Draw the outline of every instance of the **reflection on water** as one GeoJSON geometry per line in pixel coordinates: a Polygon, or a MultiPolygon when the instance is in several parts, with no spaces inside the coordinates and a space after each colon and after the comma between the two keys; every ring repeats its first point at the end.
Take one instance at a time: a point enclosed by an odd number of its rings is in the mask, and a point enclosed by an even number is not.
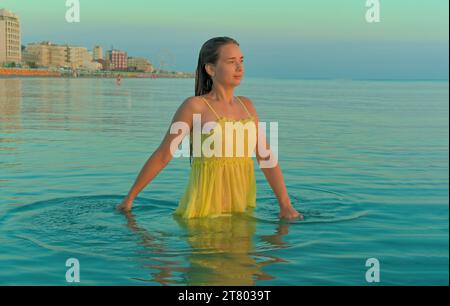
{"type": "MultiPolygon", "coordinates": [[[[22,140],[15,139],[17,138],[12,135],[22,129],[21,124],[22,98],[22,81],[19,79],[0,79],[0,154],[16,154],[16,144],[22,140]]],[[[11,167],[0,155],[0,167],[11,167]]],[[[6,182],[6,180],[0,180],[0,182],[6,182]]]]}
{"type": "Polygon", "coordinates": [[[84,284],[186,284],[221,283],[254,284],[265,278],[264,285],[308,284],[366,284],[364,262],[369,256],[383,259],[383,285],[448,284],[448,126],[448,82],[418,82],[248,79],[240,94],[253,98],[264,121],[279,121],[280,158],[286,183],[295,205],[308,218],[300,224],[278,224],[277,201],[262,172],[255,169],[258,187],[256,217],[206,220],[174,220],[170,214],[184,189],[189,172],[189,161],[176,158],[141,195],[133,212],[139,224],[128,217],[130,228],[120,222],[125,217],[113,212],[144,162],[159,144],[175,111],[186,97],[192,95],[193,79],[127,79],[119,88],[113,79],[73,79],[18,78],[0,80],[0,255],[0,284],[66,284],[61,269],[68,257],[77,257],[81,261],[84,284]]]}
{"type": "MultiPolygon", "coordinates": [[[[177,216],[172,216],[178,224],[185,232],[185,237],[191,249],[186,257],[188,262],[187,267],[181,266],[181,262],[167,257],[159,258],[151,257],[152,262],[156,260],[159,264],[146,265],[145,268],[158,271],[151,274],[151,279],[146,281],[155,281],[163,285],[176,284],[181,283],[173,279],[175,274],[182,273],[184,280],[181,284],[193,285],[255,285],[255,281],[271,280],[275,277],[261,270],[263,267],[273,263],[285,261],[279,257],[261,254],[257,254],[254,245],[254,239],[256,228],[256,219],[252,218],[247,214],[209,218],[184,219],[177,216]],[[263,262],[258,262],[255,257],[266,258],[263,262]]],[[[140,236],[140,244],[146,248],[152,254],[165,252],[164,245],[159,242],[157,238],[144,228],[138,225],[133,213],[125,213],[127,220],[127,225],[134,232],[140,236]]],[[[282,242],[282,236],[288,233],[288,224],[281,224],[274,234],[259,237],[276,247],[284,247],[286,243],[282,242]]]]}
{"type": "Polygon", "coordinates": [[[10,122],[14,122],[20,119],[22,104],[22,81],[19,79],[0,79],[0,130],[4,128],[12,129],[16,129],[18,127],[11,126],[10,122]]]}
{"type": "Polygon", "coordinates": [[[73,131],[96,130],[103,132],[118,131],[117,126],[123,125],[124,121],[119,114],[110,110],[116,108],[130,110],[132,107],[131,91],[127,88],[104,87],[101,79],[48,79],[44,78],[23,80],[19,79],[0,79],[0,130],[12,131],[24,128],[20,126],[22,118],[34,129],[63,130],[73,131]],[[95,98],[95,103],[91,102],[95,98]],[[23,99],[27,103],[22,103],[23,99]]]}

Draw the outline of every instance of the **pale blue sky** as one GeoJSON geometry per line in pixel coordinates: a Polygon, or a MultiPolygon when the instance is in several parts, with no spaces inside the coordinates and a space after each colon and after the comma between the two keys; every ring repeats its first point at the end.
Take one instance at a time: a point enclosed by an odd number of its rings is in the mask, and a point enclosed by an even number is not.
{"type": "Polygon", "coordinates": [[[366,0],[348,0],[344,1],[326,0],[244,0],[211,1],[201,0],[129,0],[125,1],[109,0],[81,0],[81,23],[68,24],[65,19],[66,8],[64,0],[0,0],[0,8],[8,8],[21,17],[23,44],[47,40],[59,43],[67,43],[85,46],[90,49],[98,43],[106,49],[112,46],[126,50],[132,56],[147,56],[157,65],[160,50],[169,50],[174,59],[174,70],[194,71],[199,49],[206,39],[216,36],[229,36],[237,39],[246,58],[246,76],[286,78],[373,78],[448,79],[448,0],[413,0],[381,1],[381,22],[369,24],[365,20],[366,0]]]}

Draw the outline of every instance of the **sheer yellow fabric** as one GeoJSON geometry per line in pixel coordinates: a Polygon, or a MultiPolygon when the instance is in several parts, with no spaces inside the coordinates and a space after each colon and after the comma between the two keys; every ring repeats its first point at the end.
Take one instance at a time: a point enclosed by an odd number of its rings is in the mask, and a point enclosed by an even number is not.
{"type": "Polygon", "coordinates": [[[270,279],[271,276],[262,271],[262,267],[267,263],[259,263],[251,254],[255,247],[253,243],[256,230],[256,220],[252,217],[252,210],[248,210],[248,214],[218,217],[216,218],[197,218],[187,219],[176,216],[175,221],[188,233],[184,236],[192,249],[188,257],[189,264],[189,268],[186,273],[187,277],[188,285],[208,285],[212,286],[221,285],[243,285],[248,286],[255,285],[255,280],[270,279]]]}
{"type": "MultiPolygon", "coordinates": [[[[252,133],[249,131],[242,134],[234,133],[232,138],[233,146],[233,155],[225,155],[225,141],[227,137],[222,137],[222,155],[218,157],[216,156],[207,157],[202,153],[200,157],[194,157],[192,160],[192,167],[186,190],[183,195],[174,214],[185,218],[208,217],[215,217],[245,212],[249,208],[256,208],[256,182],[254,172],[254,163],[252,156],[256,142],[256,132],[252,133]],[[236,147],[239,142],[243,143],[244,151],[243,155],[236,154],[236,147]],[[244,137],[244,142],[238,137],[244,137]]],[[[205,101],[214,112],[217,118],[217,126],[220,126],[221,131],[225,131],[227,122],[234,124],[234,123],[239,122],[243,124],[252,123],[254,127],[255,121],[239,98],[238,99],[249,115],[248,118],[237,120],[218,116],[206,100],[205,101]]],[[[202,144],[209,137],[218,131],[215,127],[210,134],[202,134],[201,139],[202,144]]]]}

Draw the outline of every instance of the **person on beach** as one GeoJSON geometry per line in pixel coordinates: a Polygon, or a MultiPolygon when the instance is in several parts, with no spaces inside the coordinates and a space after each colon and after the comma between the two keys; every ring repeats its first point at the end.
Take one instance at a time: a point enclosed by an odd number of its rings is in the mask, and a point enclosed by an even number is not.
{"type": "Polygon", "coordinates": [[[121,74],[118,74],[116,81],[116,83],[119,87],[121,84],[121,74]]]}
{"type": "MultiPolygon", "coordinates": [[[[188,132],[171,133],[170,127],[158,148],[152,154],[142,168],[133,185],[117,209],[127,212],[131,210],[135,198],[167,165],[173,157],[173,149],[178,147],[185,135],[190,131],[191,155],[191,170],[186,190],[180,200],[174,214],[183,218],[211,217],[241,213],[256,207],[256,184],[253,160],[249,151],[256,149],[256,159],[277,198],[280,209],[279,217],[285,219],[303,219],[302,215],[293,207],[286,188],[282,172],[278,163],[268,167],[261,167],[262,163],[271,159],[273,155],[269,147],[268,154],[262,154],[259,149],[262,141],[263,149],[268,147],[265,137],[260,137],[258,129],[258,115],[252,102],[248,97],[234,96],[234,90],[240,83],[244,73],[243,58],[238,41],[228,37],[215,37],[205,42],[200,50],[195,80],[195,95],[186,99],[179,107],[173,117],[171,126],[182,121],[189,127],[188,132]],[[202,131],[208,123],[216,124],[210,133],[201,135],[202,151],[207,140],[213,136],[220,136],[230,123],[254,124],[257,137],[250,132],[242,134],[247,151],[245,156],[235,156],[236,148],[231,156],[209,156],[203,152],[193,155],[195,140],[192,130],[200,114],[202,131]],[[254,145],[247,146],[250,142],[254,145]]],[[[223,153],[223,137],[218,143],[214,143],[214,152],[223,153]]],[[[233,141],[237,141],[237,137],[232,136],[233,141]]]]}

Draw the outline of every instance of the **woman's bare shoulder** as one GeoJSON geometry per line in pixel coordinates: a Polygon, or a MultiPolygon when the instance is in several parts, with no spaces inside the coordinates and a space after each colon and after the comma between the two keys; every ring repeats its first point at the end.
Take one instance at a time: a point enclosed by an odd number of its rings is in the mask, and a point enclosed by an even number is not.
{"type": "Polygon", "coordinates": [[[194,113],[197,112],[201,112],[203,109],[203,103],[201,103],[201,100],[199,96],[189,96],[191,97],[187,97],[182,103],[180,107],[181,108],[188,110],[194,113]]]}
{"type": "Polygon", "coordinates": [[[256,109],[253,102],[250,98],[243,96],[238,96],[242,102],[243,102],[250,112],[251,113],[254,115],[256,115],[256,109]]]}

